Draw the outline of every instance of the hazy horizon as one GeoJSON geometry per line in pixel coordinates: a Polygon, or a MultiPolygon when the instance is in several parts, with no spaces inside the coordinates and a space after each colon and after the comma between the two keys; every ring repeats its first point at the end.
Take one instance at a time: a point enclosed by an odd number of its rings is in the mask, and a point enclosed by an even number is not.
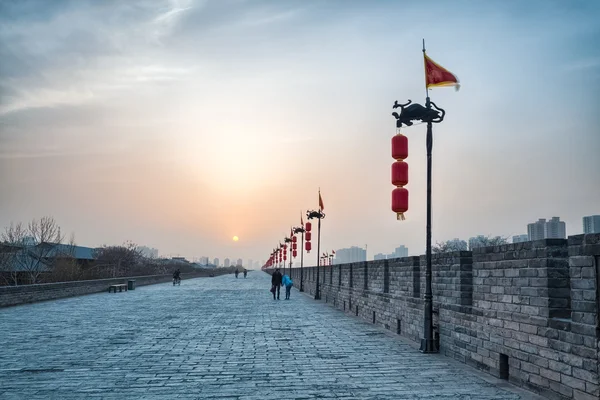
{"type": "MultiPolygon", "coordinates": [[[[318,208],[317,193],[320,187],[327,214],[322,226],[321,251],[368,244],[368,259],[404,244],[412,256],[425,253],[425,125],[403,129],[409,139],[410,201],[405,221],[397,221],[391,209],[390,141],[395,131],[392,104],[410,99],[423,104],[425,95],[421,41],[425,37],[429,56],[461,78],[461,91],[440,87],[429,92],[433,101],[448,112],[443,123],[434,126],[433,171],[433,242],[479,235],[510,236],[527,233],[527,223],[558,216],[566,223],[567,235],[582,233],[582,216],[600,214],[600,113],[600,24],[600,3],[592,1],[434,1],[426,4],[404,1],[130,1],[41,1],[0,2],[0,228],[50,214],[66,233],[74,232],[78,245],[94,247],[132,242],[158,249],[161,255],[262,260],[300,221],[300,212],[318,208]]],[[[316,244],[304,263],[316,262],[316,244]]]]}

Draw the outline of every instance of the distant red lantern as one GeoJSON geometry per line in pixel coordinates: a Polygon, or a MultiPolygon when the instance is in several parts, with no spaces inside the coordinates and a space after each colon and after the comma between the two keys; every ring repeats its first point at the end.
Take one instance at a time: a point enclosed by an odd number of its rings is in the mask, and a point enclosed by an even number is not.
{"type": "Polygon", "coordinates": [[[293,258],[296,258],[297,256],[297,251],[295,250],[293,250],[293,258]]]}
{"type": "Polygon", "coordinates": [[[311,232],[306,232],[305,235],[305,240],[309,242],[311,241],[311,232]]]}
{"type": "Polygon", "coordinates": [[[310,232],[312,227],[312,226],[311,222],[306,222],[306,224],[305,228],[306,232],[310,232]]]}
{"type": "Polygon", "coordinates": [[[307,241],[305,244],[305,250],[308,252],[310,252],[311,248],[311,242],[307,241]]]}
{"type": "Polygon", "coordinates": [[[392,191],[392,211],[396,213],[398,220],[403,220],[405,219],[403,214],[408,210],[408,190],[404,188],[400,187],[396,188],[392,191]]]}
{"type": "Polygon", "coordinates": [[[285,243],[283,246],[284,251],[285,250],[287,250],[287,246],[285,243]]]}
{"type": "Polygon", "coordinates": [[[292,242],[295,243],[297,242],[297,237],[296,236],[292,236],[292,242]]]}
{"type": "Polygon", "coordinates": [[[396,134],[392,139],[392,157],[396,160],[402,160],[408,158],[408,141],[407,137],[401,134],[396,134]]]}
{"type": "Polygon", "coordinates": [[[391,172],[392,180],[392,184],[395,186],[400,187],[404,186],[408,184],[408,164],[403,161],[397,161],[392,164],[391,172]]]}
{"type": "Polygon", "coordinates": [[[297,248],[297,243],[295,242],[293,243],[292,244],[292,249],[294,252],[297,248]]]}
{"type": "Polygon", "coordinates": [[[283,256],[283,260],[286,261],[287,259],[287,253],[284,253],[283,256]]]}

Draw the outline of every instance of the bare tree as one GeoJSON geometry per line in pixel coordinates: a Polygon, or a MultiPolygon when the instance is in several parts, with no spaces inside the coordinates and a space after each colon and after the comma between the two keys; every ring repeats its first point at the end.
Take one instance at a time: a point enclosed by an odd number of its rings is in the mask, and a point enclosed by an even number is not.
{"type": "Polygon", "coordinates": [[[9,272],[16,275],[20,272],[24,273],[28,276],[30,284],[35,284],[42,273],[51,269],[56,251],[56,246],[62,242],[63,238],[60,228],[52,217],[44,217],[38,220],[34,219],[26,227],[21,223],[11,224],[2,235],[3,244],[13,247],[10,258],[10,268],[9,272]]]}
{"type": "Polygon", "coordinates": [[[120,246],[105,246],[95,250],[96,268],[106,270],[111,277],[123,276],[127,276],[133,268],[141,263],[142,257],[138,249],[138,246],[131,242],[127,242],[120,246]]]}
{"type": "Polygon", "coordinates": [[[445,253],[457,251],[467,251],[467,243],[462,240],[454,239],[452,240],[448,240],[444,242],[439,242],[432,246],[432,252],[437,254],[438,253],[445,253]]]}
{"type": "Polygon", "coordinates": [[[469,242],[470,248],[469,250],[473,250],[474,248],[483,247],[489,247],[503,245],[508,243],[508,237],[497,236],[493,237],[488,235],[487,236],[479,235],[474,240],[469,242]]]}

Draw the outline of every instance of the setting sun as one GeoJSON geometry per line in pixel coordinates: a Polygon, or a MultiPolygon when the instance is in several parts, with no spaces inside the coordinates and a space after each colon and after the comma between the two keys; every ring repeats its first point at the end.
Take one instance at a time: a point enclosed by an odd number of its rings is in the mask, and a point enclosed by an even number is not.
{"type": "Polygon", "coordinates": [[[238,236],[235,236],[232,238],[234,242],[237,242],[239,240],[238,236]]]}

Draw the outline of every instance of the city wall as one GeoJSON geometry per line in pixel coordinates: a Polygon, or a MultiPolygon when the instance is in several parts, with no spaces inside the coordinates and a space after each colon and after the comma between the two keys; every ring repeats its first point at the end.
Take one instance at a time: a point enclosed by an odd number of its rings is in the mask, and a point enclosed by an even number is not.
{"type": "MultiPolygon", "coordinates": [[[[435,337],[441,353],[551,399],[599,400],[600,332],[599,318],[600,254],[600,234],[570,236],[568,240],[550,239],[434,255],[432,259],[432,281],[435,337]]],[[[423,337],[423,300],[425,289],[425,256],[336,265],[321,267],[319,279],[321,291],[321,300],[343,311],[388,329],[416,343],[423,337]]],[[[304,292],[314,295],[316,283],[316,267],[302,268],[304,292]]],[[[295,287],[300,288],[301,268],[293,268],[292,275],[295,287]]]]}
{"type": "MultiPolygon", "coordinates": [[[[0,308],[22,304],[56,299],[70,297],[107,291],[110,285],[126,283],[130,279],[136,279],[136,286],[141,286],[169,282],[173,279],[171,274],[165,275],[158,275],[127,277],[54,283],[28,285],[14,286],[4,286],[0,287],[0,308]]],[[[217,270],[205,270],[189,273],[181,273],[182,280],[200,277],[206,277],[212,274],[218,275],[224,273],[217,270]]]]}

